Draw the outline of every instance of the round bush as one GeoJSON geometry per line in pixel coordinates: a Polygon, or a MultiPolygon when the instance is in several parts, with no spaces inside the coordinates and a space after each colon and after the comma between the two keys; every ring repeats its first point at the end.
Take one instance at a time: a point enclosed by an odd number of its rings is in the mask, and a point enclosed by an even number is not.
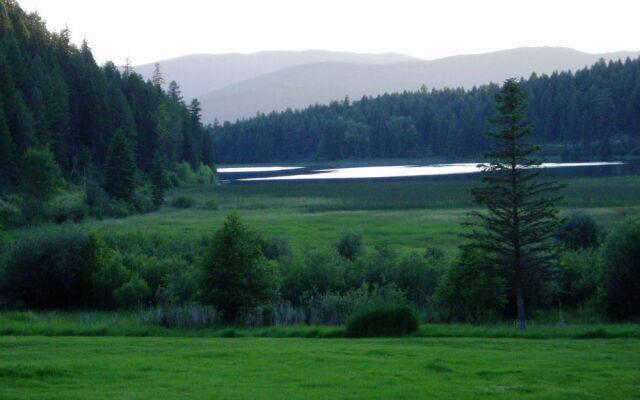
{"type": "Polygon", "coordinates": [[[182,196],[175,199],[171,202],[171,207],[179,209],[189,209],[194,207],[196,203],[192,198],[182,196]]]}
{"type": "Polygon", "coordinates": [[[121,287],[113,292],[113,296],[116,303],[120,308],[131,308],[142,304],[151,298],[151,292],[147,283],[142,279],[140,277],[134,276],[121,287]]]}
{"type": "Polygon", "coordinates": [[[419,327],[419,322],[415,313],[410,307],[406,306],[394,305],[396,306],[386,306],[369,309],[354,313],[347,321],[347,335],[350,337],[394,337],[405,336],[416,332],[419,327]]]}
{"type": "Polygon", "coordinates": [[[563,220],[556,233],[556,238],[568,248],[574,250],[590,248],[595,248],[600,245],[602,234],[602,230],[598,225],[592,216],[577,212],[570,215],[563,220]]]}

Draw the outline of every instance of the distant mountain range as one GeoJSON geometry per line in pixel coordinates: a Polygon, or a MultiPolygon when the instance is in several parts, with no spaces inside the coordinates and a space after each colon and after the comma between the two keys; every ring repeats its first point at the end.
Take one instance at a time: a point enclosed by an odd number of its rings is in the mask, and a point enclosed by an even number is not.
{"type": "MultiPolygon", "coordinates": [[[[376,95],[407,90],[418,90],[423,84],[429,88],[458,87],[470,88],[477,85],[498,82],[510,77],[528,77],[534,72],[539,74],[581,69],[594,63],[599,59],[613,60],[639,57],[640,51],[592,54],[567,48],[551,47],[535,47],[514,49],[475,55],[463,55],[428,61],[399,54],[356,54],[314,50],[298,52],[264,52],[252,54],[194,55],[159,62],[166,81],[177,80],[186,99],[197,97],[202,104],[204,122],[233,121],[238,118],[252,117],[259,112],[281,111],[288,108],[299,109],[316,103],[323,104],[349,96],[354,101],[365,95],[376,95]]],[[[148,78],[152,75],[154,64],[135,67],[137,72],[148,78]]]]}

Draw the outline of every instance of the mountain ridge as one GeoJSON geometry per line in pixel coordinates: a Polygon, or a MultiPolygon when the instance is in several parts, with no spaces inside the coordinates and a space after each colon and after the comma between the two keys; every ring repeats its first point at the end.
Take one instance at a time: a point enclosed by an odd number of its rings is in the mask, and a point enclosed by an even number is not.
{"type": "MultiPolygon", "coordinates": [[[[624,51],[596,54],[588,53],[569,48],[544,46],[540,47],[523,47],[479,54],[457,55],[431,60],[424,60],[395,53],[387,53],[379,55],[312,50],[304,52],[265,52],[241,55],[234,53],[223,55],[248,60],[252,57],[272,58],[271,63],[256,69],[252,66],[240,66],[242,79],[216,81],[214,86],[206,76],[211,73],[205,69],[185,73],[188,79],[174,79],[173,66],[165,72],[166,81],[175,80],[182,86],[185,98],[198,97],[202,105],[204,121],[210,123],[217,119],[222,122],[251,117],[259,113],[303,108],[316,103],[323,104],[348,97],[358,99],[365,95],[371,96],[408,90],[418,90],[423,84],[430,88],[459,87],[468,88],[492,82],[499,82],[510,77],[528,77],[533,73],[550,74],[556,71],[573,71],[590,66],[600,59],[613,60],[639,56],[640,51],[624,51]],[[277,58],[292,56],[299,57],[296,65],[288,61],[277,58]],[[348,62],[355,59],[361,62],[348,62]]],[[[174,63],[199,55],[173,59],[174,63]]]]}

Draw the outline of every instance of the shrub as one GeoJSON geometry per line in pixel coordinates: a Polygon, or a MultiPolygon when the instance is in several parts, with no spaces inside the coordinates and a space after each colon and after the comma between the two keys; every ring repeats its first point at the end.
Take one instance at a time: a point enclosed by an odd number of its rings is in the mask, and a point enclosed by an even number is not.
{"type": "Polygon", "coordinates": [[[393,281],[394,272],[397,269],[398,257],[396,253],[388,247],[376,245],[373,252],[368,252],[365,256],[358,259],[356,266],[349,273],[348,281],[352,287],[358,287],[364,282],[381,286],[393,281]]]}
{"type": "Polygon", "coordinates": [[[61,202],[54,205],[49,208],[50,219],[57,224],[62,224],[69,221],[77,223],[83,221],[89,213],[89,209],[87,205],[80,201],[71,201],[67,202],[61,202]]]}
{"type": "Polygon", "coordinates": [[[620,320],[640,317],[640,219],[628,221],[607,237],[602,250],[603,298],[607,315],[612,319],[620,320]]]}
{"type": "Polygon", "coordinates": [[[350,337],[396,337],[409,335],[416,332],[419,328],[419,322],[415,313],[410,307],[402,305],[387,305],[389,306],[376,307],[355,312],[347,321],[346,325],[347,335],[350,337]]]}
{"type": "Polygon", "coordinates": [[[121,308],[130,308],[141,305],[149,300],[151,296],[151,292],[146,282],[138,276],[133,275],[132,278],[119,288],[114,291],[113,295],[116,305],[121,308]]]}
{"type": "Polygon", "coordinates": [[[214,184],[216,181],[216,175],[210,167],[204,164],[200,164],[196,172],[197,182],[200,184],[214,184]]]}
{"type": "Polygon", "coordinates": [[[117,307],[117,303],[114,297],[114,291],[123,286],[131,278],[131,273],[122,263],[122,258],[119,253],[112,250],[107,250],[103,255],[104,261],[99,269],[91,276],[92,294],[93,302],[98,308],[105,309],[113,309],[117,307]]]}
{"type": "Polygon", "coordinates": [[[131,197],[131,205],[136,212],[141,213],[147,213],[152,211],[156,208],[155,206],[150,192],[147,190],[135,189],[131,197]]]}
{"type": "Polygon", "coordinates": [[[213,306],[222,313],[225,322],[238,322],[244,316],[275,298],[277,294],[278,281],[276,271],[272,264],[263,256],[260,237],[253,231],[244,225],[237,214],[230,214],[226,219],[221,229],[216,232],[203,257],[201,288],[204,302],[213,306]]]}
{"type": "Polygon", "coordinates": [[[306,253],[303,258],[295,258],[287,257],[280,260],[279,264],[282,277],[282,295],[284,299],[289,301],[294,304],[299,305],[304,297],[322,294],[332,292],[343,292],[347,287],[345,280],[345,274],[347,269],[345,265],[346,261],[340,257],[337,253],[318,250],[311,250],[306,253]]]}
{"type": "Polygon", "coordinates": [[[560,295],[564,304],[581,307],[596,297],[597,292],[600,281],[600,268],[597,250],[593,249],[584,249],[580,250],[568,250],[561,253],[559,259],[559,279],[560,295]]]}
{"type": "Polygon", "coordinates": [[[194,199],[185,196],[181,196],[179,197],[174,199],[171,203],[171,207],[181,209],[189,209],[194,207],[196,203],[194,199]]]}
{"type": "Polygon", "coordinates": [[[133,212],[131,205],[127,201],[123,200],[111,200],[108,204],[107,209],[107,213],[110,217],[117,218],[124,218],[130,216],[133,212]]]}
{"type": "Polygon", "coordinates": [[[64,309],[91,306],[91,277],[103,261],[101,257],[101,245],[95,236],[76,231],[64,231],[54,230],[39,233],[19,241],[13,245],[8,254],[5,270],[5,278],[6,290],[10,299],[27,307],[37,309],[64,309]]]}
{"type": "Polygon", "coordinates": [[[0,229],[6,229],[19,227],[25,224],[20,208],[16,204],[0,199],[0,229]]]}
{"type": "Polygon", "coordinates": [[[89,214],[94,217],[101,218],[108,215],[109,201],[109,197],[105,190],[101,187],[93,175],[89,175],[85,184],[85,202],[89,207],[89,214]]]}
{"type": "Polygon", "coordinates": [[[342,257],[346,258],[353,261],[363,252],[362,236],[358,234],[348,232],[342,234],[338,241],[336,242],[334,246],[342,257]]]}
{"type": "Polygon", "coordinates": [[[357,310],[368,309],[385,306],[391,304],[406,304],[407,300],[406,295],[393,284],[383,286],[371,285],[363,283],[359,288],[347,291],[343,293],[334,292],[312,295],[303,299],[304,308],[306,316],[305,323],[313,325],[339,325],[344,324],[347,318],[357,310]]]}
{"type": "Polygon", "coordinates": [[[287,239],[278,237],[272,237],[263,242],[263,252],[266,257],[272,260],[280,259],[280,258],[292,256],[293,252],[291,245],[287,239]]]}
{"type": "Polygon", "coordinates": [[[599,246],[603,235],[602,229],[598,225],[592,216],[582,213],[577,212],[571,214],[563,220],[556,233],[556,238],[568,248],[574,250],[590,248],[595,248],[599,246]]]}
{"type": "Polygon", "coordinates": [[[47,149],[40,150],[29,148],[22,158],[20,165],[20,174],[18,187],[19,191],[32,201],[34,201],[46,203],[58,190],[61,186],[63,181],[59,178],[60,172],[58,167],[55,162],[53,153],[47,149]]]}
{"type": "Polygon", "coordinates": [[[214,200],[206,200],[201,206],[200,208],[203,210],[212,211],[217,211],[219,208],[219,204],[214,200]]]}
{"type": "Polygon", "coordinates": [[[176,267],[163,277],[162,281],[156,293],[156,302],[161,305],[180,304],[185,304],[190,303],[196,300],[199,282],[199,277],[194,268],[180,267],[176,267]]]}
{"type": "Polygon", "coordinates": [[[436,295],[445,314],[447,319],[474,323],[491,317],[501,311],[506,301],[506,292],[505,281],[500,275],[498,267],[494,261],[483,251],[467,247],[463,249],[459,259],[453,263],[445,273],[441,283],[436,290],[436,295]]]}
{"type": "Polygon", "coordinates": [[[166,179],[167,187],[170,188],[178,187],[180,185],[180,181],[178,176],[177,173],[170,171],[171,172],[166,172],[166,179]]]}
{"type": "Polygon", "coordinates": [[[415,253],[410,253],[401,259],[397,264],[396,268],[393,272],[393,282],[402,290],[406,292],[408,298],[413,304],[424,305],[429,297],[433,295],[443,274],[442,261],[441,257],[430,257],[415,253]]]}
{"type": "Polygon", "coordinates": [[[182,163],[176,164],[175,168],[177,176],[180,182],[184,184],[196,184],[198,180],[196,174],[193,170],[188,162],[184,162],[182,163]]]}

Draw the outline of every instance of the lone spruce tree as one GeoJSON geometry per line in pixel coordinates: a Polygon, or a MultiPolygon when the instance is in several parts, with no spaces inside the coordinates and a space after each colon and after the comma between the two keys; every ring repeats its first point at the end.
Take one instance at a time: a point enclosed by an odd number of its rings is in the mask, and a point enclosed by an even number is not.
{"type": "Polygon", "coordinates": [[[132,195],[135,188],[135,171],[136,167],[133,153],[128,142],[121,129],[118,129],[115,133],[111,142],[108,153],[106,162],[105,181],[105,185],[104,189],[111,198],[121,200],[130,201],[132,195]]]}
{"type": "Polygon", "coordinates": [[[486,250],[501,267],[515,297],[519,329],[526,329],[525,299],[529,297],[527,291],[552,273],[555,257],[555,247],[552,239],[558,223],[558,212],[556,205],[561,198],[555,194],[563,186],[555,182],[538,180],[543,171],[540,167],[543,161],[535,156],[539,148],[525,140],[533,130],[525,117],[527,109],[526,93],[515,79],[508,79],[496,96],[497,115],[490,120],[498,129],[485,134],[493,140],[493,149],[484,156],[489,159],[489,164],[483,164],[484,169],[483,186],[472,191],[475,202],[487,208],[486,212],[474,212],[471,233],[465,236],[471,239],[470,246],[486,250]]]}

